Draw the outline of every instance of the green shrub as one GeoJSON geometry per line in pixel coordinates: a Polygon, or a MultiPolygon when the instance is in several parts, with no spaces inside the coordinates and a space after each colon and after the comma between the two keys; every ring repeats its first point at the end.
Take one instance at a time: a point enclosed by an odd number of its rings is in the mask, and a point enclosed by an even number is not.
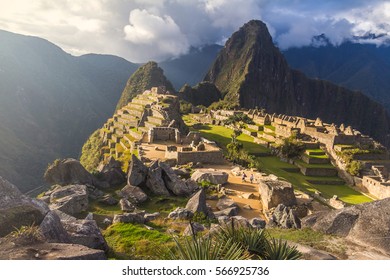
{"type": "Polygon", "coordinates": [[[362,170],[364,166],[364,164],[363,163],[359,161],[354,160],[349,163],[348,163],[346,167],[346,171],[350,174],[354,176],[358,176],[362,170]]]}
{"type": "Polygon", "coordinates": [[[100,136],[100,129],[99,129],[94,132],[91,135],[83,146],[82,149],[82,153],[80,158],[80,162],[84,167],[87,171],[92,172],[97,168],[102,157],[101,150],[103,142],[100,136]]]}
{"type": "Polygon", "coordinates": [[[299,156],[304,152],[305,148],[304,144],[293,136],[284,139],[282,144],[278,145],[277,147],[282,156],[286,158],[294,158],[299,156]]]}

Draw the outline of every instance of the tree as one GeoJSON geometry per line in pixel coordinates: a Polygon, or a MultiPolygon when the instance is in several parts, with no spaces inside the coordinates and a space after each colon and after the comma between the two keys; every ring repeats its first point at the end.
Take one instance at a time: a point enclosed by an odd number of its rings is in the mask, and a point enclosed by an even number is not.
{"type": "Polygon", "coordinates": [[[293,158],[297,157],[301,155],[305,149],[305,145],[294,136],[290,136],[289,138],[284,138],[283,143],[278,146],[279,151],[283,157],[289,158],[293,158]]]}

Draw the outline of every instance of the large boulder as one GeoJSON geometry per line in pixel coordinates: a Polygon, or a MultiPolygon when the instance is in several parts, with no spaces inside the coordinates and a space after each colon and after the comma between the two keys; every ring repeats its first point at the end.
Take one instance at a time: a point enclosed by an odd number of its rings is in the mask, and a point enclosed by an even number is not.
{"type": "Polygon", "coordinates": [[[192,194],[196,189],[198,185],[194,185],[190,180],[187,184],[187,182],[179,178],[171,167],[167,164],[163,162],[160,162],[159,165],[161,167],[162,171],[162,177],[164,181],[166,188],[170,190],[173,193],[178,196],[188,196],[192,194]]]}
{"type": "Polygon", "coordinates": [[[138,213],[134,212],[132,213],[118,214],[114,216],[113,221],[113,223],[135,223],[144,224],[145,222],[145,214],[144,212],[140,212],[138,213]]]}
{"type": "Polygon", "coordinates": [[[293,186],[289,183],[284,181],[276,180],[260,180],[259,185],[259,192],[261,196],[262,205],[265,210],[268,210],[275,207],[280,204],[287,206],[292,206],[297,204],[296,198],[294,194],[293,186]]]}
{"type": "Polygon", "coordinates": [[[146,186],[153,194],[158,195],[165,196],[169,196],[170,194],[165,185],[164,181],[162,177],[162,168],[159,166],[157,161],[155,161],[149,168],[146,179],[146,186]]]}
{"type": "Polygon", "coordinates": [[[52,209],[56,209],[71,215],[77,214],[87,210],[88,208],[88,199],[87,186],[83,185],[67,185],[69,186],[58,187],[53,191],[50,197],[50,203],[51,201],[50,208],[52,209]]]}
{"type": "Polygon", "coordinates": [[[70,238],[71,243],[83,245],[90,248],[94,249],[98,249],[106,251],[108,248],[107,244],[97,225],[95,220],[66,219],[61,221],[70,238]]]}
{"type": "Polygon", "coordinates": [[[4,236],[15,230],[23,226],[40,225],[50,210],[45,202],[27,197],[20,192],[17,187],[0,177],[0,237],[4,236]]]}
{"type": "Polygon", "coordinates": [[[54,243],[71,243],[70,237],[69,236],[67,232],[64,228],[59,217],[56,212],[52,211],[49,211],[39,226],[40,230],[45,238],[47,242],[54,243]]]}
{"type": "Polygon", "coordinates": [[[271,227],[292,228],[297,229],[301,228],[301,222],[294,212],[293,209],[282,204],[279,204],[275,209],[269,221],[268,226],[271,227]]]}
{"type": "Polygon", "coordinates": [[[110,206],[116,205],[118,204],[118,200],[115,198],[110,194],[107,194],[105,195],[101,198],[99,199],[99,203],[104,204],[110,206]]]}
{"type": "Polygon", "coordinates": [[[196,235],[196,234],[205,230],[205,227],[201,224],[194,222],[190,224],[184,229],[183,236],[189,236],[196,235]]]}
{"type": "Polygon", "coordinates": [[[138,186],[144,183],[146,179],[146,177],[148,173],[148,169],[133,153],[132,155],[131,162],[129,166],[129,168],[127,180],[128,185],[138,186]]]}
{"type": "Polygon", "coordinates": [[[206,195],[204,189],[200,189],[197,193],[192,196],[187,203],[185,208],[193,213],[203,213],[206,217],[213,218],[214,214],[210,210],[206,203],[206,195]]]}
{"type": "Polygon", "coordinates": [[[127,199],[132,202],[132,203],[137,204],[145,202],[148,198],[148,197],[142,189],[136,186],[128,185],[127,185],[117,194],[123,198],[127,199]]]}
{"type": "Polygon", "coordinates": [[[234,200],[230,198],[225,196],[225,197],[220,198],[217,203],[216,207],[218,208],[216,209],[223,210],[229,208],[234,208],[232,207],[238,208],[238,206],[234,201],[234,200]]]}
{"type": "Polygon", "coordinates": [[[118,160],[117,162],[112,156],[108,160],[107,164],[103,164],[97,168],[100,173],[101,179],[106,182],[111,186],[117,186],[122,184],[126,182],[126,174],[122,171],[121,164],[118,160]]]}
{"type": "Polygon", "coordinates": [[[93,185],[97,187],[107,187],[107,185],[103,183],[98,180],[83,167],[80,162],[71,158],[66,159],[53,161],[55,162],[49,166],[44,175],[45,180],[52,185],[57,184],[62,186],[74,184],[86,184],[93,185]]]}
{"type": "Polygon", "coordinates": [[[131,202],[124,198],[121,198],[119,202],[121,210],[124,212],[132,212],[136,209],[135,204],[134,206],[131,202]]]}
{"type": "Polygon", "coordinates": [[[191,179],[199,183],[199,182],[203,181],[207,181],[211,183],[216,185],[219,184],[225,184],[228,180],[228,175],[226,172],[210,169],[198,169],[192,174],[191,179]]]}
{"type": "Polygon", "coordinates": [[[215,217],[227,216],[229,217],[238,215],[238,208],[236,207],[229,207],[231,208],[226,208],[220,211],[214,212],[215,217]]]}
{"type": "Polygon", "coordinates": [[[169,213],[168,218],[171,219],[180,219],[182,220],[187,219],[191,219],[193,216],[193,212],[187,209],[178,207],[173,211],[169,213]]]}
{"type": "Polygon", "coordinates": [[[382,200],[346,207],[342,209],[336,210],[318,212],[302,219],[302,227],[309,227],[315,230],[328,234],[332,234],[342,236],[353,241],[364,245],[373,247],[390,255],[390,197],[382,200]]]}

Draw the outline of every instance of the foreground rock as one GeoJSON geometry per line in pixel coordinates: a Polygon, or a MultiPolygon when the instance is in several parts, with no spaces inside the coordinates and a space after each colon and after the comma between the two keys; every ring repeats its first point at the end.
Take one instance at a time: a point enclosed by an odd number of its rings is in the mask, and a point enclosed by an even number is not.
{"type": "Polygon", "coordinates": [[[162,178],[162,168],[159,166],[157,161],[156,160],[149,168],[146,179],[146,186],[153,194],[158,195],[165,196],[169,196],[170,194],[166,187],[165,186],[164,180],[162,178]]]}
{"type": "Polygon", "coordinates": [[[238,208],[238,206],[234,201],[233,199],[227,197],[223,197],[219,199],[216,206],[218,208],[216,209],[222,210],[233,207],[238,208]]]}
{"type": "Polygon", "coordinates": [[[39,200],[30,198],[22,194],[17,187],[0,177],[0,237],[4,236],[15,230],[23,226],[40,225],[50,210],[44,202],[39,200]]]}
{"type": "Polygon", "coordinates": [[[139,212],[141,213],[132,213],[118,214],[114,216],[113,220],[113,224],[118,223],[135,223],[144,224],[145,222],[145,216],[144,218],[145,213],[143,212],[139,212]]]}
{"type": "Polygon", "coordinates": [[[166,188],[172,192],[174,194],[178,196],[188,196],[192,194],[198,187],[196,183],[194,184],[190,181],[187,182],[179,178],[174,171],[168,164],[161,162],[159,164],[163,172],[162,173],[162,177],[164,181],[166,188]]]}
{"type": "Polygon", "coordinates": [[[83,245],[90,248],[95,249],[99,249],[105,251],[109,249],[104,238],[101,233],[99,228],[95,220],[88,219],[82,220],[74,218],[72,219],[62,220],[62,223],[70,238],[71,243],[83,245]]]}
{"type": "Polygon", "coordinates": [[[83,167],[80,162],[74,159],[68,158],[70,159],[57,160],[52,164],[48,168],[44,175],[45,180],[53,185],[57,184],[62,186],[74,184],[87,184],[92,185],[104,188],[108,186],[102,182],[98,180],[83,167]]]}
{"type": "Polygon", "coordinates": [[[168,218],[172,219],[176,219],[187,220],[192,218],[193,216],[193,212],[187,209],[178,207],[173,211],[170,214],[169,212],[168,218]]]}
{"type": "Polygon", "coordinates": [[[142,203],[148,200],[148,197],[142,189],[136,186],[127,185],[119,192],[119,196],[120,196],[123,198],[127,199],[133,203],[136,204],[142,203]]]}
{"type": "Polygon", "coordinates": [[[261,196],[262,205],[265,210],[268,210],[275,207],[280,204],[287,206],[292,206],[297,204],[296,198],[294,194],[293,186],[289,183],[284,181],[276,180],[260,180],[259,185],[259,192],[261,196]]]}
{"type": "Polygon", "coordinates": [[[74,215],[82,212],[88,210],[88,199],[87,186],[83,185],[67,185],[69,186],[58,187],[54,190],[50,196],[50,208],[55,209],[61,211],[70,215],[74,215]]]}
{"type": "Polygon", "coordinates": [[[219,184],[225,184],[228,180],[228,175],[226,172],[213,170],[211,169],[198,169],[192,174],[191,179],[199,183],[203,181],[207,181],[211,183],[216,185],[219,184]]]}
{"type": "Polygon", "coordinates": [[[193,213],[203,213],[206,217],[213,218],[214,216],[215,215],[211,212],[206,203],[206,195],[204,189],[201,189],[195,194],[191,197],[187,203],[185,208],[193,213]]]}
{"type": "Polygon", "coordinates": [[[332,234],[345,237],[359,244],[371,246],[387,254],[390,254],[390,198],[376,201],[347,207],[337,210],[319,212],[306,217],[302,221],[302,227],[309,227],[315,230],[328,234],[332,234]]]}
{"type": "Polygon", "coordinates": [[[103,181],[107,182],[110,186],[117,186],[122,184],[126,182],[126,174],[122,171],[121,164],[118,160],[117,162],[113,157],[110,157],[107,164],[102,165],[98,167],[98,170],[103,181]]]}
{"type": "Polygon", "coordinates": [[[52,243],[71,243],[71,241],[70,237],[68,233],[64,228],[62,223],[59,217],[56,212],[50,210],[41,223],[39,227],[41,231],[47,242],[52,243]]]}
{"type": "Polygon", "coordinates": [[[201,224],[195,222],[193,223],[188,225],[185,229],[183,233],[183,236],[189,236],[196,235],[196,234],[205,230],[205,227],[201,224]]]}
{"type": "Polygon", "coordinates": [[[137,186],[141,185],[141,184],[145,183],[146,177],[148,173],[148,169],[133,153],[132,155],[131,162],[129,166],[128,176],[127,181],[128,185],[137,186]]]}
{"type": "Polygon", "coordinates": [[[275,209],[269,221],[268,225],[269,227],[273,227],[290,228],[297,229],[301,228],[301,222],[293,210],[293,209],[282,204],[279,204],[275,209]]]}
{"type": "Polygon", "coordinates": [[[8,240],[0,239],[0,260],[107,260],[105,253],[101,250],[91,249],[85,246],[74,244],[52,243],[38,243],[26,245],[16,245],[12,242],[8,242],[8,240]]]}

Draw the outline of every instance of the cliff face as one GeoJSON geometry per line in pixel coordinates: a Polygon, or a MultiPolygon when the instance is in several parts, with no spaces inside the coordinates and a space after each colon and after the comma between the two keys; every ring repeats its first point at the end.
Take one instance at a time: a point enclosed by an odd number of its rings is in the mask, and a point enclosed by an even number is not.
{"type": "Polygon", "coordinates": [[[199,105],[210,106],[214,102],[219,101],[222,97],[220,92],[217,87],[213,84],[208,82],[202,82],[193,87],[188,86],[190,85],[185,84],[179,92],[179,96],[188,102],[192,103],[194,105],[199,105]]]}
{"type": "Polygon", "coordinates": [[[275,46],[265,24],[254,20],[247,23],[231,36],[207,74],[205,80],[215,83],[223,95],[225,100],[238,104],[242,107],[249,108],[261,107],[271,112],[314,118],[319,117],[325,122],[350,125],[375,138],[388,146],[388,137],[390,125],[390,120],[384,108],[379,104],[360,93],[348,90],[325,81],[310,79],[301,73],[290,69],[284,57],[275,46]]]}
{"type": "Polygon", "coordinates": [[[165,86],[167,91],[172,93],[175,91],[170,81],[165,77],[162,69],[158,66],[156,62],[149,62],[137,69],[137,71],[131,75],[123,91],[119,101],[117,105],[116,110],[121,108],[128,103],[137,95],[142,93],[146,90],[159,86],[165,86]]]}

